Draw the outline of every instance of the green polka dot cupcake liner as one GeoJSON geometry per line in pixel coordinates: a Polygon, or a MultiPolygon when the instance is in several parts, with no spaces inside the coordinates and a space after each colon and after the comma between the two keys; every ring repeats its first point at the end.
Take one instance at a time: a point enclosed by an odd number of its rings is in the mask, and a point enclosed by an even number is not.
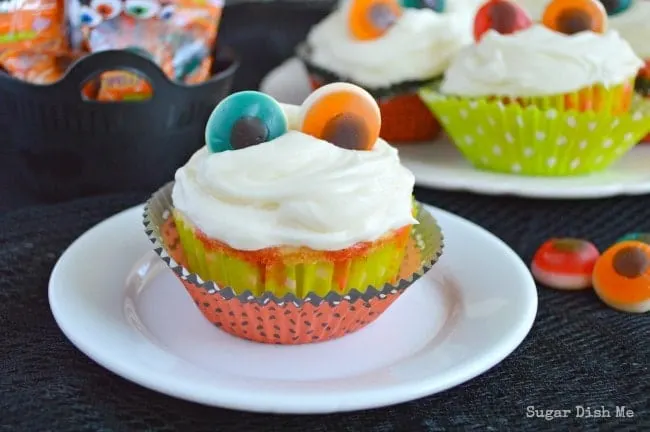
{"type": "Polygon", "coordinates": [[[434,88],[423,88],[419,93],[425,103],[438,118],[450,138],[468,161],[478,169],[519,175],[542,176],[572,176],[589,174],[606,169],[637,144],[641,138],[650,131],[650,103],[642,98],[634,96],[629,113],[616,115],[606,112],[561,110],[551,104],[523,106],[517,103],[506,104],[498,100],[460,98],[441,94],[434,88]]]}

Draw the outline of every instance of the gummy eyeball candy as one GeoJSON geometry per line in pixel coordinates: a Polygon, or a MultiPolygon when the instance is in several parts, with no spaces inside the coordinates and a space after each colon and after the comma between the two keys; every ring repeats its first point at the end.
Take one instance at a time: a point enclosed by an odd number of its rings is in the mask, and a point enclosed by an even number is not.
{"type": "Polygon", "coordinates": [[[611,246],[600,258],[596,263],[593,274],[593,282],[594,290],[602,301],[612,308],[626,312],[642,313],[650,311],[650,245],[637,241],[625,241],[611,246]]]}
{"type": "Polygon", "coordinates": [[[352,36],[359,40],[372,40],[380,37],[395,23],[402,13],[402,9],[397,0],[350,0],[348,12],[348,25],[352,36]]]}
{"type": "Polygon", "coordinates": [[[632,0],[600,0],[600,2],[603,6],[608,16],[616,15],[629,9],[632,4],[632,0]]]}
{"type": "Polygon", "coordinates": [[[157,16],[161,8],[160,3],[156,0],[126,0],[124,4],[124,10],[125,14],[132,17],[136,19],[149,19],[157,16]]]}
{"type": "Polygon", "coordinates": [[[524,29],[529,28],[532,24],[532,20],[525,10],[511,1],[507,0],[490,0],[483,5],[476,13],[474,24],[474,37],[475,41],[479,41],[485,32],[492,29],[501,34],[511,34],[524,29]]]}
{"type": "Polygon", "coordinates": [[[650,245],[650,233],[629,233],[617,240],[617,243],[625,241],[629,241],[631,240],[635,241],[639,241],[650,245]]]}
{"type": "Polygon", "coordinates": [[[123,9],[121,0],[91,0],[90,4],[80,6],[79,13],[79,19],[81,24],[85,26],[94,27],[102,23],[103,21],[112,19],[116,17],[121,13],[123,9]]]}
{"type": "Polygon", "coordinates": [[[302,104],[299,115],[299,129],[304,133],[329,142],[343,148],[353,150],[371,150],[379,136],[381,125],[381,115],[377,103],[371,95],[359,87],[348,83],[334,83],[319,88],[310,95],[302,104]]]}
{"type": "Polygon", "coordinates": [[[607,14],[602,4],[597,0],[553,0],[545,9],[542,19],[542,23],[547,27],[558,32],[569,35],[585,31],[590,31],[603,34],[606,30],[607,18],[607,14]]]}
{"type": "Polygon", "coordinates": [[[532,274],[538,281],[549,287],[564,290],[576,290],[588,288],[592,283],[592,272],[595,264],[600,254],[596,247],[591,243],[585,240],[570,238],[560,238],[558,239],[551,239],[544,243],[535,253],[531,267],[532,274]]]}
{"type": "Polygon", "coordinates": [[[276,138],[287,132],[288,128],[287,117],[278,102],[268,95],[255,91],[242,91],[231,95],[222,100],[213,111],[208,120],[205,132],[206,143],[210,152],[217,153],[229,150],[235,150],[259,144],[276,138]]]}
{"type": "Polygon", "coordinates": [[[171,19],[174,15],[176,10],[175,5],[171,4],[169,4],[164,6],[159,10],[158,14],[158,18],[163,21],[166,21],[171,19]]]}
{"type": "Polygon", "coordinates": [[[441,13],[445,11],[446,4],[446,0],[402,0],[401,5],[406,8],[426,9],[430,9],[436,12],[441,13]]]}

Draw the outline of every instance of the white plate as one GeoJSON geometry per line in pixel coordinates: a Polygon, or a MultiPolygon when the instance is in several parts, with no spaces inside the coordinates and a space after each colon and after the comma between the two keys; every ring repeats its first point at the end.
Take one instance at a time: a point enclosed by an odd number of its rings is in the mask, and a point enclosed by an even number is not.
{"type": "Polygon", "coordinates": [[[49,288],[49,301],[55,319],[66,336],[84,353],[114,373],[148,388],[180,398],[205,404],[243,410],[280,413],[323,413],[371,408],[403,402],[442,391],[475,377],[497,364],[518,346],[530,330],[537,310],[536,287],[527,268],[514,252],[492,234],[465,220],[441,210],[432,210],[445,234],[444,256],[433,270],[406,291],[384,315],[366,328],[338,340],[317,344],[297,346],[264,345],[237,339],[221,331],[205,320],[173,274],[153,253],[141,226],[142,207],[136,207],[110,218],[85,233],[64,252],[52,272],[49,288]]]}
{"type": "MultiPolygon", "coordinates": [[[[432,143],[413,144],[399,147],[400,156],[404,164],[415,174],[417,185],[446,190],[460,190],[491,195],[514,195],[537,198],[555,198],[564,199],[587,198],[597,198],[621,195],[637,195],[650,193],[650,144],[637,146],[607,171],[589,176],[569,178],[527,177],[493,173],[477,170],[467,163],[453,145],[443,139],[432,143]]],[[[297,59],[292,58],[268,74],[261,84],[261,91],[269,94],[284,103],[301,104],[310,91],[305,69],[297,59]]]]}

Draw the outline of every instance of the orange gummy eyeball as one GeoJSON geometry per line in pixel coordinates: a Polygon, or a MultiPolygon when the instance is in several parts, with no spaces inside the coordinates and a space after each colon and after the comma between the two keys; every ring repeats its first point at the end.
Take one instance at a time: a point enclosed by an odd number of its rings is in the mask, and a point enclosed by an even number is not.
{"type": "Polygon", "coordinates": [[[334,83],[319,88],[310,95],[303,103],[301,107],[298,121],[299,129],[304,133],[329,142],[339,147],[352,150],[371,150],[378,138],[381,126],[381,116],[377,103],[369,93],[357,86],[346,83],[334,83]]]}
{"type": "Polygon", "coordinates": [[[596,263],[593,274],[593,282],[594,290],[600,299],[609,306],[618,310],[635,313],[641,313],[650,311],[650,245],[637,241],[624,241],[611,246],[596,263]]]}
{"type": "Polygon", "coordinates": [[[602,4],[597,0],[553,0],[547,7],[544,12],[542,19],[542,23],[547,27],[558,32],[570,35],[584,31],[590,31],[603,34],[606,30],[607,18],[607,14],[602,4]]]}
{"type": "Polygon", "coordinates": [[[359,40],[373,40],[382,36],[397,20],[402,14],[402,8],[397,0],[350,0],[348,14],[348,23],[350,31],[355,38],[359,40]]]}
{"type": "Polygon", "coordinates": [[[474,24],[474,37],[475,41],[479,41],[485,32],[492,29],[501,34],[511,34],[524,29],[529,28],[532,24],[532,20],[525,10],[516,4],[508,0],[490,0],[479,9],[476,14],[474,24]]]}
{"type": "Polygon", "coordinates": [[[592,282],[592,272],[595,264],[600,255],[598,250],[592,243],[585,240],[570,238],[555,238],[547,241],[536,251],[531,266],[531,271],[536,280],[551,288],[563,290],[575,290],[589,288],[592,282]]]}

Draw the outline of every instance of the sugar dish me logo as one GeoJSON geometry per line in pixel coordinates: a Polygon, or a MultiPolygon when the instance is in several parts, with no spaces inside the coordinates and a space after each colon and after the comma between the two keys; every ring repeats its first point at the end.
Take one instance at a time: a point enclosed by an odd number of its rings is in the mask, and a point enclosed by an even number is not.
{"type": "Polygon", "coordinates": [[[611,407],[600,406],[594,407],[579,405],[574,406],[573,408],[557,409],[542,408],[530,405],[526,407],[526,417],[542,419],[549,421],[565,418],[582,418],[586,419],[597,418],[633,418],[635,414],[633,410],[623,405],[611,407]]]}

